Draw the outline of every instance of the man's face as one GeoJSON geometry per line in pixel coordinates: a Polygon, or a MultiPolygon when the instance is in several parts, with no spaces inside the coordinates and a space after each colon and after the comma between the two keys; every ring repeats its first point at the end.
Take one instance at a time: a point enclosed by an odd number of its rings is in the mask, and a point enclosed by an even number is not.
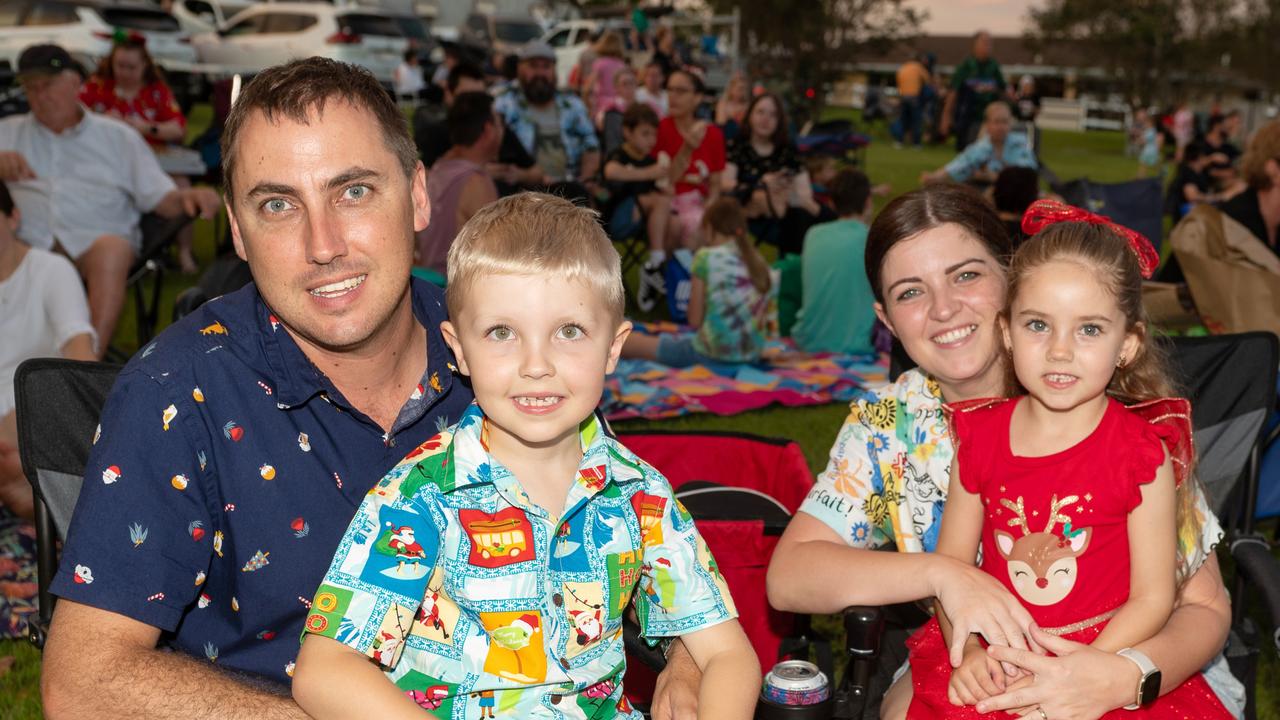
{"type": "Polygon", "coordinates": [[[415,231],[425,229],[430,215],[422,165],[407,179],[397,157],[380,139],[378,124],[371,112],[331,98],[320,115],[313,109],[306,125],[281,116],[271,123],[258,111],[245,122],[237,141],[233,197],[227,198],[233,238],[238,255],[249,263],[255,282],[266,303],[299,343],[335,353],[374,347],[398,310],[405,313],[415,231]],[[356,137],[368,138],[369,142],[351,142],[356,137]]]}
{"type": "Polygon", "coordinates": [[[990,36],[985,33],[981,33],[975,39],[973,49],[974,57],[979,60],[984,60],[991,56],[992,48],[992,41],[990,36]]]}
{"type": "Polygon", "coordinates": [[[27,96],[31,112],[40,123],[48,127],[60,130],[73,124],[79,118],[80,108],[78,96],[81,83],[81,77],[74,70],[65,70],[56,74],[39,73],[23,77],[21,84],[27,96]]]}
{"type": "Polygon", "coordinates": [[[992,142],[1001,143],[1008,137],[1012,124],[1012,115],[1003,105],[993,106],[988,110],[986,120],[986,130],[992,142]]]}
{"type": "Polygon", "coordinates": [[[553,60],[542,58],[532,58],[520,62],[518,66],[518,80],[521,88],[527,100],[536,105],[545,104],[554,98],[556,77],[555,72],[555,64],[553,60]]]}

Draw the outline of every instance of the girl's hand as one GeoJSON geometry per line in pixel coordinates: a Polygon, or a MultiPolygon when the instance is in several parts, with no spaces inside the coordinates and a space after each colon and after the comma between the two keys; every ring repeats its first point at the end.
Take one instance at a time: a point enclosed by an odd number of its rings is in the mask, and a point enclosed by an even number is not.
{"type": "Polygon", "coordinates": [[[979,701],[1003,692],[1005,687],[1004,673],[999,663],[988,656],[984,648],[976,642],[971,642],[967,645],[961,665],[951,673],[948,688],[948,698],[953,705],[976,705],[979,701]]]}
{"type": "MultiPolygon", "coordinates": [[[[953,627],[951,647],[951,665],[958,668],[962,660],[965,642],[971,633],[980,634],[989,644],[1031,651],[1041,655],[1045,652],[1031,637],[1029,629],[1032,623],[1031,615],[1012,594],[993,577],[972,565],[956,562],[947,564],[952,570],[939,574],[934,593],[943,607],[953,627]]],[[[1006,674],[1013,676],[1017,669],[1011,664],[1005,663],[1006,674]]]]}
{"type": "Polygon", "coordinates": [[[1030,673],[1031,682],[1020,681],[1009,685],[1004,693],[980,701],[978,712],[991,712],[1002,709],[1012,712],[1038,706],[1053,720],[1093,720],[1131,701],[1140,675],[1136,665],[1123,657],[1046,633],[1034,626],[1033,633],[1039,645],[1054,653],[1057,657],[1041,657],[1010,648],[993,646],[987,649],[990,655],[1006,664],[1012,661],[1030,673]]]}

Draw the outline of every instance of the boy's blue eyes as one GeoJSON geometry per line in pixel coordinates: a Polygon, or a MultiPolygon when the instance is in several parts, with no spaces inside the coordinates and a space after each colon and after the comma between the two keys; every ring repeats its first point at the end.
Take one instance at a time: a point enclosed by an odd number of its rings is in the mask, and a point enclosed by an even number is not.
{"type": "MultiPolygon", "coordinates": [[[[577,340],[585,337],[587,333],[583,327],[577,324],[569,323],[557,329],[555,336],[560,339],[567,340],[577,340]]],[[[489,329],[483,334],[487,337],[499,341],[507,341],[513,339],[516,334],[514,330],[507,326],[495,326],[489,329]]]]}

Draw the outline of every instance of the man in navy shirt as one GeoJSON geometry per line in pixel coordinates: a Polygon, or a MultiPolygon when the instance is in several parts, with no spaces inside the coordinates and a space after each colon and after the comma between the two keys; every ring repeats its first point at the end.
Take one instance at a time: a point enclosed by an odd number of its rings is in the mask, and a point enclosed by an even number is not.
{"type": "MultiPolygon", "coordinates": [[[[438,330],[446,315],[441,291],[409,279],[415,232],[427,227],[429,212],[423,168],[396,106],[370,73],[330,60],[311,58],[262,72],[246,87],[226,123],[223,138],[227,204],[236,251],[250,266],[255,283],[204,306],[166,331],[125,366],[106,405],[53,590],[59,597],[44,657],[43,698],[47,716],[303,717],[286,690],[308,604],[361,497],[406,453],[458,419],[473,396],[453,372],[452,357],[438,330]]],[[[686,671],[685,653],[664,679],[668,698],[687,698],[698,673],[686,671]]]]}

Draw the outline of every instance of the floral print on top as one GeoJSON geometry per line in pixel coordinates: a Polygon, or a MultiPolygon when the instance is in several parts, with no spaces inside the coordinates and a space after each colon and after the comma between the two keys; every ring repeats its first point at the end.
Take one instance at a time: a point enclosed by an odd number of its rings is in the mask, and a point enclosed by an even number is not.
{"type": "MultiPolygon", "coordinates": [[[[800,509],[823,522],[853,547],[873,549],[891,543],[901,552],[934,551],[954,453],[938,384],[917,368],[905,372],[897,381],[874,390],[851,403],[849,415],[838,434],[826,469],[820,475],[800,509]]],[[[1198,487],[1195,508],[1204,521],[1200,537],[1179,537],[1190,575],[1197,571],[1224,534],[1204,495],[1198,487]]]]}
{"type": "Polygon", "coordinates": [[[692,276],[701,279],[705,286],[706,300],[704,318],[694,338],[694,349],[702,355],[727,362],[751,362],[758,359],[764,346],[764,317],[768,311],[768,294],[761,294],[752,283],[748,267],[733,243],[700,248],[694,256],[691,271],[692,276]]]}
{"type": "Polygon", "coordinates": [[[483,412],[473,404],[458,424],[419,446],[369,492],[348,529],[307,616],[306,632],[332,637],[382,664],[388,679],[436,718],[459,718],[516,717],[580,718],[639,717],[623,696],[622,616],[633,597],[642,633],[649,638],[684,635],[737,617],[727,587],[712,556],[664,477],[606,434],[594,414],[579,427],[583,457],[559,518],[531,501],[514,476],[488,453],[483,412]]]}

